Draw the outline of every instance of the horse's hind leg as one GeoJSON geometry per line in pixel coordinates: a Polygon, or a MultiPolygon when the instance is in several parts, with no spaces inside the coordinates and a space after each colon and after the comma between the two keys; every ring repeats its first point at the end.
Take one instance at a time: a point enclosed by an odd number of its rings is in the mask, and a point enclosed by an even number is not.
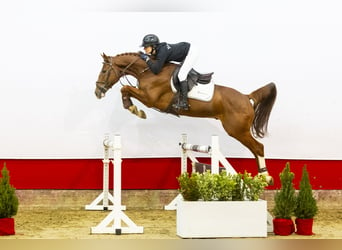
{"type": "Polygon", "coordinates": [[[248,126],[239,126],[235,129],[222,123],[224,128],[228,134],[239,141],[250,150],[255,157],[258,165],[258,172],[266,177],[266,181],[271,185],[273,185],[273,180],[272,176],[269,175],[266,165],[264,155],[264,146],[253,137],[248,126]]]}
{"type": "Polygon", "coordinates": [[[266,181],[271,185],[273,185],[273,177],[269,175],[266,165],[266,164],[264,156],[264,145],[259,142],[251,135],[250,130],[242,135],[237,136],[233,137],[238,140],[250,150],[253,154],[254,155],[258,165],[258,172],[266,177],[266,181]]]}

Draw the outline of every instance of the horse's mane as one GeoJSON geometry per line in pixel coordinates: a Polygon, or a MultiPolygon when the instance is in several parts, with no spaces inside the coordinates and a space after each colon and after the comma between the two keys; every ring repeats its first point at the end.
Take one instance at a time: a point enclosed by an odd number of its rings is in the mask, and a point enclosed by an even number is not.
{"type": "MultiPolygon", "coordinates": [[[[140,52],[125,52],[123,53],[118,54],[114,57],[130,56],[140,57],[140,53],[142,52],[138,53],[140,52]]],[[[179,65],[178,63],[168,62],[164,65],[166,66],[170,65],[174,65],[178,66],[179,65]]],[[[153,59],[156,57],[152,56],[150,57],[153,59]]]]}
{"type": "Polygon", "coordinates": [[[116,57],[125,56],[139,56],[139,53],[135,52],[124,52],[126,53],[121,53],[116,55],[116,57]]]}

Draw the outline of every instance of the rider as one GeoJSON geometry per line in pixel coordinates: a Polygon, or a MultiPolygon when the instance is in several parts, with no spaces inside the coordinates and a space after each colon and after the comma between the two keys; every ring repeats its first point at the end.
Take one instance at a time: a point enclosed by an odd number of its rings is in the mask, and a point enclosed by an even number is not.
{"type": "Polygon", "coordinates": [[[143,37],[143,41],[141,46],[144,47],[145,54],[141,53],[140,57],[145,60],[150,69],[154,74],[158,74],[162,69],[165,63],[172,61],[181,63],[181,67],[178,75],[180,82],[180,99],[177,105],[173,105],[174,108],[179,109],[187,110],[189,109],[187,97],[188,88],[187,81],[187,76],[192,67],[194,60],[196,56],[192,47],[190,43],[186,42],[182,42],[174,44],[169,44],[165,42],[160,42],[158,37],[153,34],[149,34],[143,37]],[[154,56],[156,60],[150,60],[150,55],[154,56]]]}

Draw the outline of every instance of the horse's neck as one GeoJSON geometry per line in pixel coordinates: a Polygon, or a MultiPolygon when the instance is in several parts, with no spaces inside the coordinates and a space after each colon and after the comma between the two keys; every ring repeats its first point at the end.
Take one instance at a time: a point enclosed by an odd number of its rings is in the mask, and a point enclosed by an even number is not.
{"type": "Polygon", "coordinates": [[[148,66],[144,69],[146,74],[142,74],[143,77],[152,80],[152,79],[157,81],[160,80],[170,80],[174,71],[178,65],[172,63],[168,63],[166,64],[165,64],[162,70],[159,74],[154,74],[148,67],[148,66]]]}
{"type": "Polygon", "coordinates": [[[145,67],[146,71],[144,71],[144,73],[138,75],[140,76],[136,79],[138,79],[140,88],[143,89],[147,89],[154,88],[165,91],[165,86],[167,90],[169,88],[166,86],[170,86],[170,82],[173,72],[175,68],[175,65],[165,65],[162,71],[158,74],[154,74],[152,71],[145,67]]]}
{"type": "Polygon", "coordinates": [[[165,82],[170,80],[175,69],[179,65],[171,63],[165,64],[162,71],[156,75],[150,70],[145,62],[139,60],[139,55],[135,53],[123,53],[117,57],[122,57],[121,60],[121,70],[125,71],[128,74],[136,78],[140,83],[147,82],[158,84],[161,84],[165,82]]]}

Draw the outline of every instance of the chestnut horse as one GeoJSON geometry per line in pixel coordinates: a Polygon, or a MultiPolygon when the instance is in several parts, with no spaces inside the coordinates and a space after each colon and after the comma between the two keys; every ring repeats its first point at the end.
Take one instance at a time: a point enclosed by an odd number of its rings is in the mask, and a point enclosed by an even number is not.
{"type": "Polygon", "coordinates": [[[266,176],[266,180],[272,185],[273,179],[268,173],[266,166],[264,155],[264,146],[253,137],[263,138],[267,130],[268,121],[277,93],[275,83],[270,83],[254,91],[250,94],[246,95],[228,87],[217,85],[214,86],[214,94],[211,101],[206,102],[193,99],[189,99],[189,110],[172,110],[172,103],[174,98],[174,94],[170,85],[170,81],[173,74],[178,65],[171,63],[167,63],[158,75],[153,74],[146,65],[146,62],[140,59],[139,53],[125,53],[114,56],[108,56],[103,53],[103,66],[96,83],[95,96],[100,99],[105,96],[106,92],[125,75],[130,75],[134,77],[138,80],[138,86],[123,85],[121,89],[123,107],[141,118],[146,118],[145,112],[137,108],[131,101],[131,97],[135,98],[148,107],[158,109],[159,111],[171,113],[178,115],[219,119],[228,135],[236,139],[249,149],[255,157],[258,165],[258,172],[266,176]]]}

